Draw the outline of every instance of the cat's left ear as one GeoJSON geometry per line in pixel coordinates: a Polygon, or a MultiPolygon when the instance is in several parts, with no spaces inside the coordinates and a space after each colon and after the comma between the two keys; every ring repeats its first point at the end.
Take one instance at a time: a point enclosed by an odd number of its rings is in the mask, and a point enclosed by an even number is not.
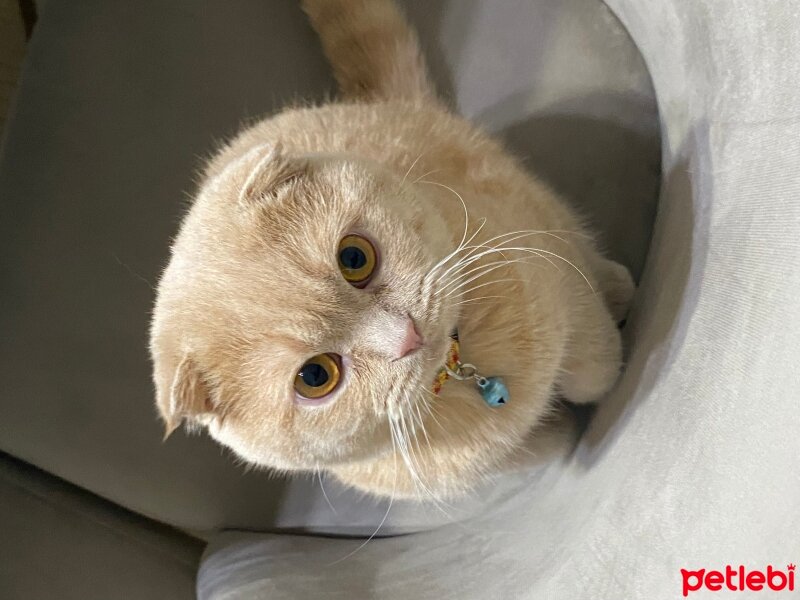
{"type": "Polygon", "coordinates": [[[308,169],[308,162],[302,158],[287,156],[281,144],[278,142],[274,144],[263,144],[255,147],[229,167],[236,170],[237,179],[243,182],[239,188],[238,197],[240,204],[246,205],[255,200],[274,197],[280,187],[301,176],[308,169]]]}
{"type": "Polygon", "coordinates": [[[185,355],[180,363],[171,379],[158,386],[157,395],[157,406],[165,425],[165,439],[186,420],[192,421],[204,414],[209,414],[213,412],[213,408],[208,388],[191,355],[185,355]]]}

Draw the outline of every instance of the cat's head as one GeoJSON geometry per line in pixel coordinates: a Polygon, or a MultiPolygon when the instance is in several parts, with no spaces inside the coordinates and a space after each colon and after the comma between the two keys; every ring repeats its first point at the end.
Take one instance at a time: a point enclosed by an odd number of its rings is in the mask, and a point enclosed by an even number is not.
{"type": "Polygon", "coordinates": [[[455,302],[448,302],[431,275],[433,267],[454,248],[453,232],[420,190],[374,164],[340,155],[293,155],[275,147],[258,146],[219,161],[211,170],[173,246],[171,261],[160,282],[150,338],[158,407],[169,432],[185,421],[207,426],[211,435],[250,462],[289,470],[331,466],[391,452],[391,443],[386,412],[428,390],[447,353],[449,337],[457,319],[455,302]]]}

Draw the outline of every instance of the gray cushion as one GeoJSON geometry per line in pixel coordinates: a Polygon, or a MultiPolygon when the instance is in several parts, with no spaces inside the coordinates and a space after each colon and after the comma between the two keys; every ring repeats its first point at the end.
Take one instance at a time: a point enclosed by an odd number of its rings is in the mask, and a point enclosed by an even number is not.
{"type": "MultiPolygon", "coordinates": [[[[3,298],[0,314],[0,375],[4,383],[0,412],[0,448],[140,513],[202,533],[226,526],[256,529],[295,528],[317,531],[361,533],[373,530],[385,512],[385,504],[363,500],[330,484],[331,511],[315,480],[308,478],[287,483],[262,472],[247,472],[207,438],[177,434],[164,445],[154,409],[146,346],[153,285],[166,259],[169,240],[193,188],[193,174],[220,138],[234,134],[240,122],[270,112],[297,98],[321,99],[333,89],[328,67],[296,1],[249,0],[85,1],[48,0],[42,7],[0,159],[0,258],[3,298]]],[[[658,178],[658,123],[652,90],[642,60],[625,32],[599,0],[576,0],[433,2],[418,0],[407,4],[441,88],[463,112],[502,134],[527,161],[597,222],[612,252],[638,272],[645,255],[658,178]]],[[[397,503],[383,532],[426,529],[443,519],[397,503]]]]}
{"type": "Polygon", "coordinates": [[[196,572],[203,546],[201,542],[124,510],[8,457],[0,453],[0,597],[4,600],[112,600],[126,598],[139,598],[151,600],[177,600],[194,598],[196,572]]]}
{"type": "MultiPolygon", "coordinates": [[[[664,179],[655,234],[628,333],[632,352],[619,388],[601,405],[578,449],[543,494],[538,481],[470,522],[410,536],[372,542],[344,560],[361,542],[280,536],[231,536],[215,541],[201,571],[200,598],[473,598],[681,598],[683,590],[680,569],[725,570],[726,564],[764,571],[768,564],[782,571],[800,555],[800,469],[800,412],[798,406],[800,343],[800,246],[797,231],[800,226],[800,17],[795,0],[659,0],[608,0],[641,49],[655,81],[664,134],[664,179]]],[[[689,598],[785,596],[787,592],[736,593],[693,592],[689,598]]]]}

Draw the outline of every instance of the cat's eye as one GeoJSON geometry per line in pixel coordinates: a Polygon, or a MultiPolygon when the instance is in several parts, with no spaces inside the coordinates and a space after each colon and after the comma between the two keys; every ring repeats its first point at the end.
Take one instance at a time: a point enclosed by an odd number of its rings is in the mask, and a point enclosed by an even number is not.
{"type": "Polygon", "coordinates": [[[294,387],[297,394],[306,399],[319,399],[329,394],[335,389],[339,382],[341,374],[340,361],[337,355],[331,354],[320,354],[309,359],[302,365],[295,378],[294,387]]]}
{"type": "Polygon", "coordinates": [[[337,256],[338,266],[345,280],[355,287],[365,287],[377,269],[377,253],[371,242],[364,237],[356,234],[349,234],[342,238],[338,245],[337,256]]]}

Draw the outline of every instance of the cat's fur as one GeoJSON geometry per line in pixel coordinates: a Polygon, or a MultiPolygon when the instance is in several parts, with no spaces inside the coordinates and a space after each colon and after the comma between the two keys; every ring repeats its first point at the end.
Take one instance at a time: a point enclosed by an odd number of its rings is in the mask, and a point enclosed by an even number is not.
{"type": "Polygon", "coordinates": [[[377,495],[448,497],[458,495],[512,461],[559,394],[577,403],[597,400],[617,379],[621,353],[616,321],[624,314],[634,287],[625,268],[602,257],[587,230],[561,199],[529,174],[497,142],[442,106],[430,85],[414,33],[390,0],[306,0],[303,5],[319,35],[346,100],[318,107],[287,110],[242,132],[210,161],[196,199],[174,243],[170,262],[159,284],[151,341],[158,406],[170,432],[183,421],[205,425],[212,436],[251,463],[287,471],[325,469],[345,482],[377,495]],[[435,374],[445,361],[451,331],[458,327],[463,358],[488,375],[503,375],[510,391],[510,403],[499,409],[488,408],[471,384],[448,381],[437,398],[430,391],[435,374]],[[304,359],[325,351],[343,356],[345,377],[331,401],[312,407],[294,402],[293,380],[304,359]],[[354,230],[374,239],[382,259],[378,277],[365,289],[356,289],[344,281],[336,264],[337,241],[354,230]],[[393,353],[408,315],[426,342],[422,349],[398,361],[393,353]],[[486,219],[481,231],[449,260],[434,266],[460,246],[468,209],[470,237],[486,219]],[[493,247],[501,248],[458,272],[457,261],[493,247]],[[459,290],[454,276],[466,274],[483,275],[459,290]]]}

